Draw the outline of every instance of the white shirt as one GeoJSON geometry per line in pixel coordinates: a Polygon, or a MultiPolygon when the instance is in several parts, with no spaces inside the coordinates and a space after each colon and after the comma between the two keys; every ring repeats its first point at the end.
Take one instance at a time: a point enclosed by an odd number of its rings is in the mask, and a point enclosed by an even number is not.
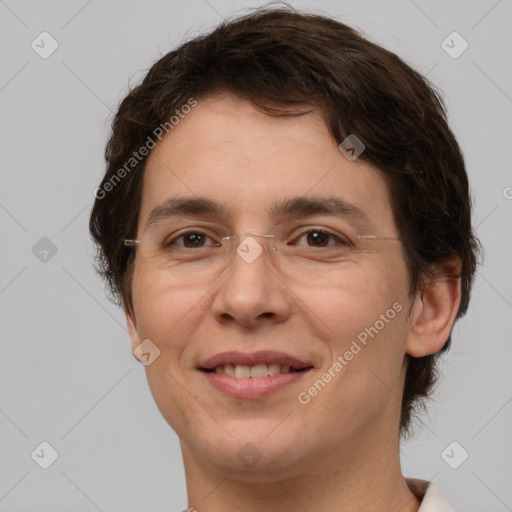
{"type": "Polygon", "coordinates": [[[421,501],[421,505],[417,512],[455,512],[455,510],[434,485],[430,482],[418,479],[406,478],[406,482],[409,488],[421,501]]]}

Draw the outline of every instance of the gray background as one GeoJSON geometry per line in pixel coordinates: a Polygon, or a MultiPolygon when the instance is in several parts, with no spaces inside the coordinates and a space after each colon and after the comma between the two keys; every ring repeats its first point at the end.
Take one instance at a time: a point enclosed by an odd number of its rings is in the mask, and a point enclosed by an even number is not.
{"type": "MultiPolygon", "coordinates": [[[[111,113],[126,92],[157,58],[182,41],[217,24],[222,18],[263,3],[223,0],[159,1],[42,1],[0,0],[1,74],[0,78],[1,152],[0,222],[2,229],[0,280],[2,347],[0,362],[0,511],[178,511],[186,506],[185,482],[177,437],[160,416],[148,389],[143,366],[133,358],[122,312],[109,303],[91,265],[92,248],[86,226],[94,192],[104,171],[103,152],[111,113]],[[60,47],[45,60],[30,47],[42,31],[48,31],[60,47]],[[38,465],[51,455],[38,445],[45,440],[56,449],[59,458],[46,470],[38,465]],[[43,237],[47,237],[58,250],[53,252],[43,237]]],[[[470,312],[454,329],[453,346],[444,362],[442,382],[414,439],[402,445],[404,475],[433,480],[459,511],[512,511],[512,444],[510,437],[512,419],[511,324],[512,308],[510,219],[512,206],[511,171],[512,69],[510,65],[512,6],[511,0],[451,1],[324,1],[296,2],[292,5],[324,12],[363,30],[371,39],[393,51],[436,83],[445,95],[453,128],[466,156],[475,199],[475,225],[487,253],[476,280],[470,312]],[[455,30],[470,44],[456,60],[447,54],[440,43],[455,30]],[[463,460],[464,450],[470,455],[457,469],[449,467],[463,460]]],[[[461,48],[461,40],[449,41],[453,51],[461,48]]]]}

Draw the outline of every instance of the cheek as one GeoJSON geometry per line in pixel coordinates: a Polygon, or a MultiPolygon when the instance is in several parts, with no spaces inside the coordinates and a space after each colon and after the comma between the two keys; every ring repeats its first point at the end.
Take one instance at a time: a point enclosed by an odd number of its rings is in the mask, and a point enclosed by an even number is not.
{"type": "Polygon", "coordinates": [[[382,423],[384,418],[394,417],[398,414],[401,403],[402,387],[400,376],[405,352],[405,307],[400,308],[400,304],[386,296],[381,297],[378,301],[359,301],[355,295],[350,297],[352,302],[344,305],[345,315],[337,315],[338,321],[330,325],[336,336],[326,341],[328,356],[322,369],[311,381],[306,383],[302,391],[311,396],[311,414],[327,418],[325,427],[330,433],[339,432],[341,420],[346,436],[357,435],[364,429],[382,423]],[[384,315],[385,320],[381,319],[380,314],[384,315]],[[327,383],[323,385],[319,380],[327,383]]]}
{"type": "Polygon", "coordinates": [[[407,332],[406,315],[409,306],[407,273],[405,267],[398,265],[392,269],[390,264],[390,272],[384,272],[383,267],[368,267],[359,271],[355,270],[342,281],[335,283],[308,297],[308,304],[311,309],[308,320],[316,323],[315,333],[326,333],[322,338],[326,352],[326,356],[323,370],[325,371],[337,361],[343,366],[330,369],[337,376],[332,380],[337,382],[332,388],[336,388],[334,400],[354,404],[363,399],[368,403],[382,399],[382,395],[389,395],[389,389],[394,389],[402,367],[407,332]]]}
{"type": "Polygon", "coordinates": [[[325,327],[317,332],[328,332],[325,341],[330,340],[330,344],[339,344],[339,348],[343,348],[347,341],[355,338],[369,328],[372,333],[377,322],[377,330],[391,332],[391,324],[397,324],[396,318],[400,317],[399,324],[404,325],[404,312],[408,303],[408,286],[407,271],[403,262],[393,263],[372,262],[365,265],[351,267],[337,277],[327,280],[321,288],[313,289],[306,283],[300,288],[296,288],[296,293],[311,310],[311,322],[316,316],[316,325],[325,327]]]}
{"type": "Polygon", "coordinates": [[[164,360],[170,355],[174,357],[179,356],[196,329],[200,321],[199,317],[203,308],[204,301],[209,299],[205,294],[205,290],[200,291],[192,287],[183,287],[177,290],[164,286],[165,278],[157,273],[146,272],[144,268],[135,268],[133,280],[133,302],[138,332],[141,339],[149,337],[160,349],[164,360]]]}
{"type": "Polygon", "coordinates": [[[198,317],[205,291],[199,294],[188,288],[183,289],[178,292],[163,286],[162,276],[153,273],[145,272],[143,268],[136,268],[133,277],[133,303],[140,340],[148,338],[159,347],[160,354],[151,365],[145,367],[148,384],[159,411],[173,429],[183,433],[201,413],[193,405],[196,401],[200,403],[200,397],[194,399],[194,390],[188,390],[184,384],[182,363],[189,346],[188,340],[193,339],[195,331],[200,322],[198,317]]]}

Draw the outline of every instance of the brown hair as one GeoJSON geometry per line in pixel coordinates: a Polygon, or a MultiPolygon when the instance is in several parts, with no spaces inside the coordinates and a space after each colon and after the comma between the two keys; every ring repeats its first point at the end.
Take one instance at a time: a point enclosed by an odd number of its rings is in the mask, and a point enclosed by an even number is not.
{"type": "MultiPolygon", "coordinates": [[[[376,166],[387,179],[395,220],[403,241],[412,294],[420,289],[425,276],[432,276],[430,265],[454,254],[462,261],[461,280],[462,296],[457,319],[466,312],[479,249],[471,224],[471,203],[464,161],[460,148],[447,123],[443,101],[429,81],[402,61],[398,56],[367,40],[350,27],[327,17],[296,11],[290,8],[265,9],[222,23],[211,32],[188,41],[165,55],[153,65],[141,83],[130,91],[121,103],[112,123],[112,133],[105,151],[107,169],[91,213],[90,231],[97,248],[98,270],[106,281],[111,300],[131,311],[131,274],[133,263],[131,250],[123,245],[123,239],[135,238],[141,198],[145,158],[132,162],[129,170],[125,163],[154,136],[155,130],[192,98],[199,99],[220,92],[230,92],[247,99],[269,115],[291,115],[298,109],[315,106],[322,113],[332,136],[339,142],[353,133],[367,146],[360,158],[376,166]]],[[[450,338],[436,355],[409,359],[401,411],[401,433],[407,435],[416,405],[429,395],[437,378],[436,363],[439,354],[450,347],[450,338]]]]}

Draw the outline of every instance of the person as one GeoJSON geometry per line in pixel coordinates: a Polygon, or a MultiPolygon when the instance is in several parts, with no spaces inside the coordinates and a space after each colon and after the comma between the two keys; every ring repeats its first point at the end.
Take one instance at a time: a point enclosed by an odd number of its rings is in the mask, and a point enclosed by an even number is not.
{"type": "Polygon", "coordinates": [[[107,283],[111,299],[124,308],[134,356],[144,364],[150,390],[163,417],[180,438],[190,510],[202,512],[327,510],[426,512],[454,510],[431,482],[403,476],[399,456],[400,438],[410,436],[416,412],[424,405],[438,377],[438,356],[449,348],[453,323],[466,313],[480,245],[471,226],[471,200],[463,155],[447,121],[443,100],[433,85],[396,55],[369,41],[354,29],[331,18],[286,7],[270,7],[224,21],[211,32],[187,41],[158,60],[119,105],[106,149],[107,168],[91,212],[90,231],[97,248],[97,268],[107,283]]]}

